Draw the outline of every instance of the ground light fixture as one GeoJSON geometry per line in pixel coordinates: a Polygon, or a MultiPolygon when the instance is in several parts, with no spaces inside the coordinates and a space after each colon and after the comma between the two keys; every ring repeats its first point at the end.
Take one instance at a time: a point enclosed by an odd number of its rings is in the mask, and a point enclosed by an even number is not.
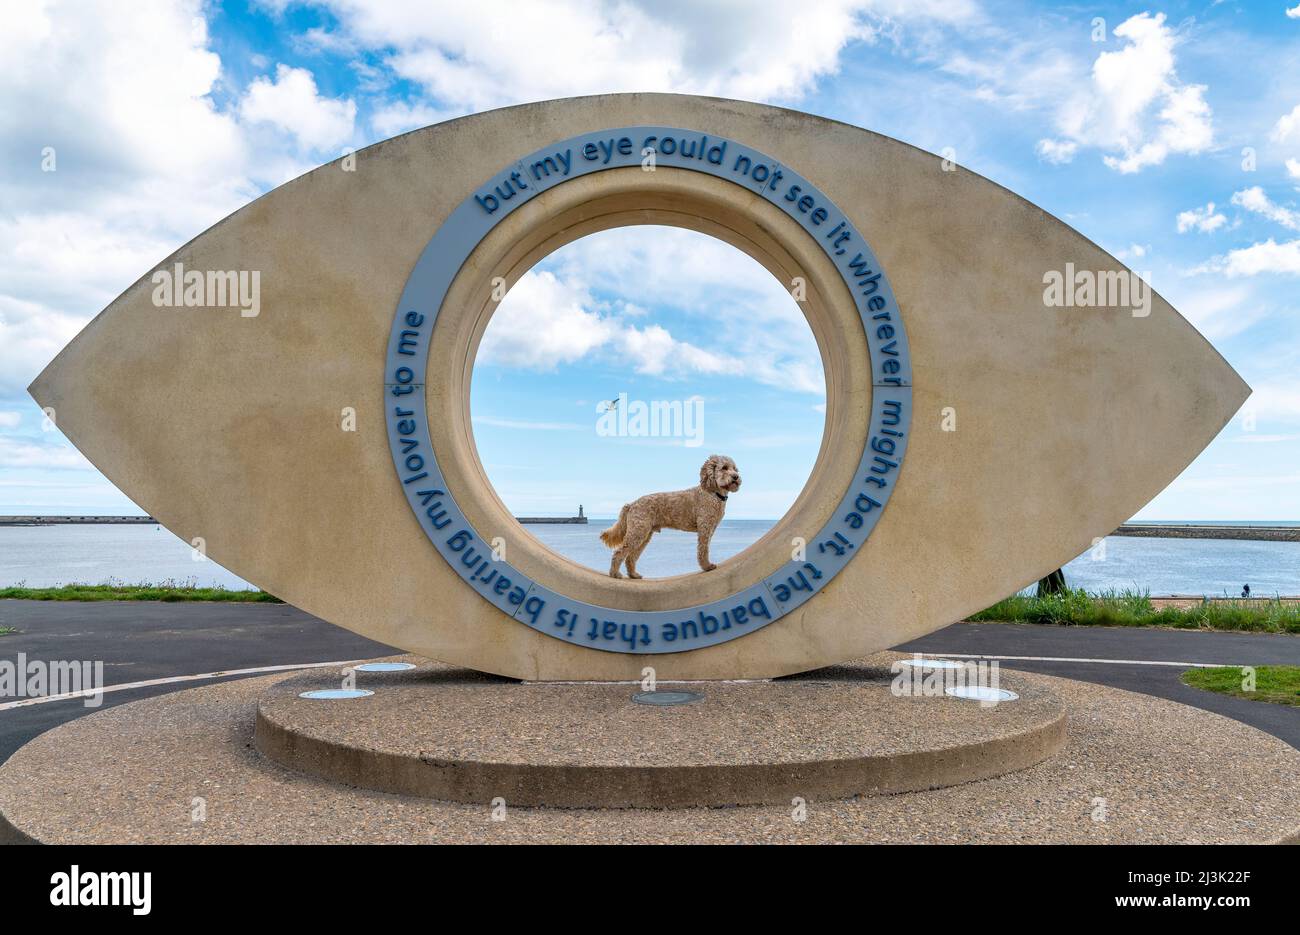
{"type": "Polygon", "coordinates": [[[632,700],[639,704],[657,706],[673,706],[691,704],[702,700],[704,696],[700,693],[688,691],[645,691],[636,693],[632,696],[632,700]]]}

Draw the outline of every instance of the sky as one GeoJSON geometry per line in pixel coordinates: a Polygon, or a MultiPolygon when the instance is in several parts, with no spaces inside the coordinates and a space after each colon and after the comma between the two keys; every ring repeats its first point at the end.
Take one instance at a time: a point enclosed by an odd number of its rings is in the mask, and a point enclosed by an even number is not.
{"type": "MultiPolygon", "coordinates": [[[[1300,2],[1071,3],[897,0],[532,2],[513,4],[360,0],[152,0],[148,3],[8,1],[0,38],[0,513],[139,512],[51,427],[24,389],[59,349],[120,292],[180,245],[258,195],[343,153],[411,129],[500,106],[572,95],[639,90],[708,94],[788,106],[868,128],[948,157],[1038,204],[1139,271],[1217,347],[1255,391],[1241,413],[1174,483],[1137,514],[1144,519],[1300,520],[1300,2]]],[[[606,515],[637,494],[689,485],[707,453],[731,453],[747,480],[728,516],[773,519],[799,494],[820,444],[825,392],[816,345],[794,302],[766,272],[732,248],[695,233],[632,227],[585,238],[548,257],[517,284],[493,318],[473,374],[472,420],[481,458],[501,497],[518,513],[606,515]],[[603,407],[623,393],[619,406],[665,401],[703,410],[703,435],[602,435],[603,407]]]]}
{"type": "Polygon", "coordinates": [[[825,381],[818,347],[801,309],[787,289],[759,263],[728,244],[693,231],[667,227],[624,227],[585,237],[551,254],[510,290],[489,323],[474,366],[470,413],[480,458],[498,493],[516,515],[572,515],[581,504],[592,517],[616,516],[622,504],[648,492],[694,486],[701,464],[715,451],[733,457],[742,471],[742,493],[728,502],[728,518],[777,518],[786,512],[809,477],[821,443],[825,408],[825,381]]]}

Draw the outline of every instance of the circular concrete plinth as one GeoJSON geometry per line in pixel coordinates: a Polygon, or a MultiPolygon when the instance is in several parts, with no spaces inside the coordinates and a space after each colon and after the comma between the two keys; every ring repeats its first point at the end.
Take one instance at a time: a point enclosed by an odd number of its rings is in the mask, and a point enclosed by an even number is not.
{"type": "Polygon", "coordinates": [[[258,750],[282,766],[351,786],[462,803],[486,802],[499,797],[515,805],[572,808],[647,808],[775,804],[931,789],[987,778],[1029,766],[1060,750],[1065,740],[1065,711],[1052,691],[1028,684],[1015,702],[988,706],[943,695],[899,697],[890,689],[894,676],[887,667],[855,666],[771,682],[692,683],[702,698],[693,704],[665,707],[633,703],[639,684],[519,683],[425,662],[415,669],[357,680],[376,694],[353,703],[324,703],[300,696],[337,680],[317,670],[278,682],[259,701],[255,737],[258,750]]]}
{"type": "MultiPolygon", "coordinates": [[[[252,740],[258,700],[286,680],[284,675],[229,682],[122,705],[63,725],[27,744],[0,768],[0,836],[54,843],[336,843],[361,842],[597,843],[714,842],[1265,843],[1300,839],[1300,753],[1281,741],[1235,721],[1163,700],[1093,685],[1021,673],[1004,673],[1003,682],[1022,694],[1041,689],[1055,693],[1068,710],[1069,730],[1066,748],[1036,765],[979,782],[899,795],[720,809],[552,809],[517,807],[509,801],[460,804],[355,789],[283,768],[258,753],[252,740]]],[[[855,665],[816,674],[822,682],[863,667],[855,665]]],[[[500,723],[500,732],[520,734],[513,715],[500,723]]],[[[698,705],[657,710],[674,716],[698,705]]],[[[365,705],[371,698],[339,703],[365,705]]]]}

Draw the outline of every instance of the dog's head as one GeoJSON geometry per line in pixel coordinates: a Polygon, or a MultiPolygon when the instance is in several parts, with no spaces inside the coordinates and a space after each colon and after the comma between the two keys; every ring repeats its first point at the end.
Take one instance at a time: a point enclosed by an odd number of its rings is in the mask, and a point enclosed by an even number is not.
{"type": "Polygon", "coordinates": [[[700,470],[700,486],[709,491],[716,493],[737,491],[741,485],[741,477],[734,461],[729,457],[718,455],[711,455],[702,466],[700,470]]]}

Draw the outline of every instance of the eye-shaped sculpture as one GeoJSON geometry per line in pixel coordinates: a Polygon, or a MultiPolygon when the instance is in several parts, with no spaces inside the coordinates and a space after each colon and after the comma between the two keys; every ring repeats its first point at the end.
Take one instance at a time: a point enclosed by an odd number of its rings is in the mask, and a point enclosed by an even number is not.
{"type": "Polygon", "coordinates": [[[659,679],[770,677],[855,658],[947,625],[1059,567],[1132,515],[1185,467],[1239,408],[1249,389],[1193,328],[1126,268],[1066,225],[993,183],[910,146],[851,126],[761,105],[673,95],[615,95],[526,105],[462,118],[378,144],[275,189],[189,243],[121,295],[54,360],[30,390],[74,444],[135,502],[230,570],[309,612],[369,637],[440,660],[527,679],[630,679],[652,664],[659,679]],[[487,321],[506,286],[558,246],[605,228],[644,223],[681,226],[717,236],[752,255],[801,297],[828,376],[825,433],[814,472],[789,513],[758,543],[708,574],[639,582],[618,581],[552,554],[513,520],[493,491],[475,452],[467,407],[472,361],[487,321]]]}

